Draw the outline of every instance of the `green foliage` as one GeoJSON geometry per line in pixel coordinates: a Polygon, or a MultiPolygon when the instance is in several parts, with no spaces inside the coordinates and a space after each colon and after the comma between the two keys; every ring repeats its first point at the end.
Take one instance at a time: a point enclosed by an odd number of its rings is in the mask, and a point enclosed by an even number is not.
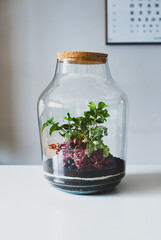
{"type": "Polygon", "coordinates": [[[64,117],[64,120],[67,120],[68,122],[72,121],[72,119],[69,113],[67,113],[67,117],[64,117]]]}
{"type": "Polygon", "coordinates": [[[42,127],[42,132],[44,129],[44,128],[52,124],[54,124],[54,117],[50,118],[47,122],[44,123],[42,127]]]}
{"type": "Polygon", "coordinates": [[[50,136],[51,136],[54,131],[62,130],[61,129],[61,127],[59,127],[59,122],[56,122],[55,124],[54,122],[50,128],[49,132],[50,136]]]}
{"type": "Polygon", "coordinates": [[[49,134],[52,135],[53,132],[58,131],[59,134],[63,137],[65,142],[69,140],[75,140],[80,147],[84,144],[86,148],[86,151],[90,157],[93,151],[97,151],[98,149],[102,149],[103,151],[103,157],[108,157],[109,153],[109,149],[108,146],[104,145],[103,141],[103,137],[108,135],[107,128],[103,126],[98,126],[98,124],[103,124],[107,119],[110,116],[107,109],[104,109],[108,106],[103,102],[99,102],[97,108],[96,106],[93,102],[89,102],[88,106],[89,110],[84,112],[83,117],[71,117],[70,113],[67,113],[67,115],[63,120],[67,122],[67,123],[60,125],[59,126],[59,122],[55,122],[53,117],[49,119],[46,123],[43,124],[42,130],[42,132],[46,126],[52,125],[49,130],[49,134]]]}
{"type": "Polygon", "coordinates": [[[98,107],[98,108],[102,109],[108,106],[104,103],[103,102],[99,102],[98,107]]]}

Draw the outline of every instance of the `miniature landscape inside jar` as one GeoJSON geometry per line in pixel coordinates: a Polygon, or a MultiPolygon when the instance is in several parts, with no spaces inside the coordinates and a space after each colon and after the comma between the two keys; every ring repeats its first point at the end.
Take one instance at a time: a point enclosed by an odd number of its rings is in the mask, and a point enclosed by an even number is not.
{"type": "Polygon", "coordinates": [[[107,190],[114,188],[121,180],[125,174],[125,161],[119,157],[113,156],[110,150],[110,146],[108,146],[104,143],[104,139],[108,134],[108,128],[105,124],[110,117],[108,110],[108,106],[103,102],[99,102],[97,107],[94,102],[89,102],[87,111],[84,111],[83,116],[75,117],[68,113],[62,120],[64,121],[62,125],[53,117],[46,121],[42,126],[42,131],[47,127],[49,127],[49,133],[50,137],[56,131],[62,138],[62,142],[54,142],[47,147],[52,151],[53,155],[51,158],[46,159],[43,163],[45,177],[50,181],[50,183],[64,190],[79,193],[89,193],[107,190]]]}

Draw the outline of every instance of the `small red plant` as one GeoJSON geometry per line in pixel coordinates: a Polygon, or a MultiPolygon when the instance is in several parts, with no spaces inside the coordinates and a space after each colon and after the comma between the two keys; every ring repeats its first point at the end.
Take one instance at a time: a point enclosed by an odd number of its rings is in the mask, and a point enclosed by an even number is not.
{"type": "Polygon", "coordinates": [[[65,146],[64,142],[63,144],[56,143],[58,144],[52,144],[48,145],[50,149],[56,150],[56,154],[58,155],[61,149],[62,150],[65,146]]]}

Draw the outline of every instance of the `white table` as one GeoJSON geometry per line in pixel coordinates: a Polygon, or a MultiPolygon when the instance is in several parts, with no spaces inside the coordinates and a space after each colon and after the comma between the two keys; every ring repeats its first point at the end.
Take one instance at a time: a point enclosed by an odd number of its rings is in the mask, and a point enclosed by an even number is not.
{"type": "Polygon", "coordinates": [[[0,240],[87,240],[102,240],[106,239],[113,240],[145,240],[161,240],[161,166],[131,166],[127,167],[127,175],[118,188],[108,194],[96,195],[74,195],[60,191],[51,187],[45,179],[44,179],[41,166],[0,166],[0,240]]]}

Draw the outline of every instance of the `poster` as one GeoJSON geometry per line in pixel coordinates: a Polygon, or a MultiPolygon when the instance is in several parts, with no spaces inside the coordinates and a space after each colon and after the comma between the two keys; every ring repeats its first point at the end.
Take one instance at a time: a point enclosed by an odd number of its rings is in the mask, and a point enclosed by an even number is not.
{"type": "Polygon", "coordinates": [[[106,40],[107,44],[115,44],[146,43],[161,43],[161,0],[106,0],[106,40]]]}

